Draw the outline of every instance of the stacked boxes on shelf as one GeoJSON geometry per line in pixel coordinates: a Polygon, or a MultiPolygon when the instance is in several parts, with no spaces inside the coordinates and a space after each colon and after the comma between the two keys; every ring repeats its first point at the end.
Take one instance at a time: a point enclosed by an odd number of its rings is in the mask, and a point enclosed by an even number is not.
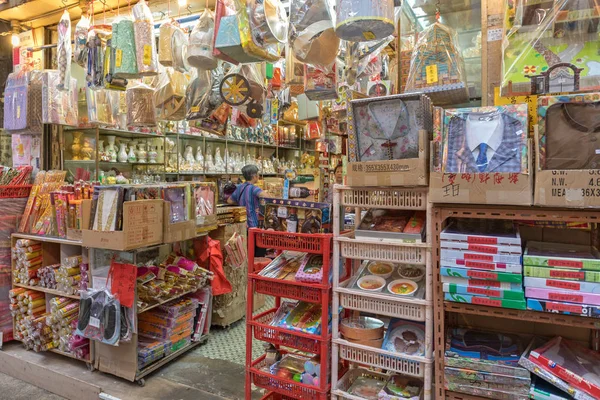
{"type": "Polygon", "coordinates": [[[445,300],[497,307],[517,309],[525,309],[526,305],[522,284],[523,280],[521,259],[522,253],[521,240],[517,227],[510,221],[497,220],[457,219],[449,224],[440,235],[441,248],[440,257],[441,276],[445,300]]]}
{"type": "Polygon", "coordinates": [[[525,400],[529,398],[531,380],[529,371],[518,365],[519,360],[524,348],[523,344],[520,338],[516,336],[472,330],[463,328],[453,328],[448,330],[446,338],[444,378],[445,389],[455,392],[501,400],[525,400]]]}
{"type": "Polygon", "coordinates": [[[534,242],[528,242],[526,248],[523,259],[525,280],[525,293],[527,300],[527,308],[532,310],[593,317],[600,318],[600,254],[596,248],[592,246],[554,243],[534,242]]]}

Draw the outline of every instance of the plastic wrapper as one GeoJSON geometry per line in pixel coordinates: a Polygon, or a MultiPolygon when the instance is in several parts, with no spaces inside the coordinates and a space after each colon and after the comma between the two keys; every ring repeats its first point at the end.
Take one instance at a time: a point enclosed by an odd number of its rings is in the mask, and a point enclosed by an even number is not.
{"type": "Polygon", "coordinates": [[[350,85],[354,85],[358,79],[367,76],[369,77],[377,73],[376,65],[373,62],[374,59],[378,59],[382,51],[393,39],[391,36],[382,40],[356,43],[352,42],[344,42],[344,47],[345,79],[350,85]]]}
{"type": "Polygon", "coordinates": [[[248,0],[247,7],[252,37],[255,44],[260,46],[283,43],[286,43],[288,39],[288,26],[289,22],[286,10],[280,0],[248,0]]]}
{"type": "Polygon", "coordinates": [[[191,33],[189,40],[189,44],[187,54],[187,62],[193,67],[206,70],[211,70],[217,68],[218,64],[218,59],[213,56],[213,41],[215,25],[215,17],[213,12],[209,9],[205,9],[199,18],[191,33]]]}
{"type": "Polygon", "coordinates": [[[126,92],[127,116],[127,126],[134,126],[142,127],[146,126],[156,126],[156,110],[154,98],[154,89],[142,83],[139,83],[128,88],[126,92]]]}
{"type": "Polygon", "coordinates": [[[121,328],[121,308],[118,300],[109,292],[105,289],[90,289],[81,293],[81,297],[79,307],[79,313],[77,327],[75,334],[87,338],[100,341],[103,343],[111,345],[118,345],[121,328]]]}
{"type": "Polygon", "coordinates": [[[342,39],[356,42],[369,41],[386,38],[394,33],[394,0],[367,1],[361,0],[336,0],[337,19],[336,34],[342,39]]]}
{"type": "Polygon", "coordinates": [[[139,75],[144,76],[151,76],[158,74],[158,65],[156,51],[156,43],[153,30],[154,23],[152,14],[146,2],[142,0],[132,7],[132,12],[134,19],[134,25],[135,45],[137,65],[139,75]]]}
{"type": "Polygon", "coordinates": [[[11,131],[16,130],[22,130],[27,128],[29,79],[29,74],[26,70],[9,74],[7,80],[4,95],[4,129],[11,131]]]}
{"type": "Polygon", "coordinates": [[[92,90],[91,88],[86,88],[87,112],[89,118],[89,122],[96,124],[110,126],[116,126],[119,107],[119,92],[103,89],[92,90]]]}
{"type": "Polygon", "coordinates": [[[504,3],[506,11],[504,25],[505,36],[502,42],[503,60],[501,94],[507,96],[600,90],[600,43],[598,39],[598,2],[591,0],[559,0],[551,2],[531,2],[508,0],[504,3]]]}
{"type": "Polygon", "coordinates": [[[174,22],[170,21],[164,23],[160,26],[159,41],[159,54],[158,52],[159,62],[166,67],[172,67],[176,70],[184,72],[183,71],[187,70],[186,61],[186,57],[188,42],[187,34],[174,22]]]}
{"type": "Polygon", "coordinates": [[[77,94],[76,79],[68,77],[71,82],[67,91],[57,89],[60,81],[60,75],[59,71],[53,70],[44,70],[41,75],[43,85],[42,92],[42,123],[55,124],[77,126],[78,120],[77,94]]]}
{"type": "Polygon", "coordinates": [[[87,65],[88,48],[87,47],[88,32],[90,27],[90,20],[87,15],[82,15],[80,20],[76,25],[74,38],[75,42],[74,47],[75,50],[73,59],[80,66],[85,68],[87,65]]]}
{"type": "MultiPolygon", "coordinates": [[[[261,104],[264,102],[266,95],[266,89],[264,85],[264,78],[257,64],[244,64],[233,68],[229,71],[228,75],[238,74],[246,78],[250,87],[246,101],[252,101],[261,104]]],[[[224,79],[228,79],[226,75],[224,79]]]]}
{"type": "Polygon", "coordinates": [[[115,59],[113,69],[113,76],[117,78],[135,78],[139,77],[136,53],[136,44],[134,30],[134,21],[130,18],[122,18],[112,23],[112,30],[111,47],[115,54],[115,59]]]}
{"type": "Polygon", "coordinates": [[[88,49],[87,72],[87,78],[88,86],[92,88],[104,88],[104,75],[105,53],[108,41],[110,39],[112,32],[112,27],[109,25],[93,25],[89,30],[87,43],[88,49]]]}
{"type": "Polygon", "coordinates": [[[338,51],[340,40],[334,31],[333,16],[332,18],[333,11],[328,4],[327,0],[292,0],[291,4],[290,19],[290,43],[293,54],[300,62],[307,63],[320,68],[326,68],[330,66],[335,62],[338,51]]]}
{"type": "Polygon", "coordinates": [[[521,105],[491,107],[452,109],[444,111],[444,116],[442,141],[442,171],[446,173],[527,173],[528,152],[527,147],[527,134],[528,112],[526,103],[521,105]]]}
{"type": "Polygon", "coordinates": [[[186,90],[191,78],[190,74],[177,71],[172,68],[167,68],[159,75],[159,79],[154,96],[157,110],[157,118],[163,120],[181,120],[185,118],[186,112],[186,90]]]}
{"type": "Polygon", "coordinates": [[[230,63],[237,64],[237,61],[231,57],[227,54],[220,51],[217,46],[216,43],[222,20],[226,17],[231,16],[235,17],[235,5],[234,0],[216,0],[215,13],[215,23],[214,34],[212,42],[213,44],[213,56],[222,60],[230,63]]]}
{"type": "Polygon", "coordinates": [[[195,202],[191,202],[195,212],[192,213],[195,217],[197,227],[202,227],[215,225],[217,223],[216,206],[217,199],[216,186],[214,183],[210,182],[198,183],[194,182],[192,185],[192,189],[195,202]]]}
{"type": "Polygon", "coordinates": [[[333,69],[329,72],[304,64],[304,92],[309,100],[318,101],[333,99],[337,99],[338,95],[337,88],[337,70],[334,63],[333,69]]]}
{"type": "Polygon", "coordinates": [[[467,79],[463,59],[459,49],[457,36],[454,30],[440,23],[436,22],[421,32],[418,39],[413,52],[406,87],[407,92],[434,88],[442,86],[457,88],[467,87],[467,79]]]}
{"type": "Polygon", "coordinates": [[[199,70],[198,75],[187,88],[186,95],[186,120],[197,120],[209,117],[213,111],[224,102],[220,94],[220,85],[223,79],[223,69],[219,67],[210,71],[204,70],[199,70]]]}
{"type": "Polygon", "coordinates": [[[72,57],[71,34],[71,23],[70,16],[67,10],[65,10],[57,26],[58,37],[57,48],[57,61],[59,77],[57,84],[57,89],[67,91],[70,89],[71,81],[71,63],[72,57]]]}

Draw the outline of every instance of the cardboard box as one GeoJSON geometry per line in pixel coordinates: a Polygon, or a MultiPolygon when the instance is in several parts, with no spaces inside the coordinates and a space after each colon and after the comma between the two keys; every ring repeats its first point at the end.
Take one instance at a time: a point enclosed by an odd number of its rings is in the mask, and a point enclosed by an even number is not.
{"type": "Polygon", "coordinates": [[[444,293],[444,300],[454,302],[474,304],[501,308],[505,308],[525,310],[526,308],[526,300],[509,300],[497,298],[478,296],[467,295],[465,294],[457,295],[450,293],[444,293]]]}
{"type": "Polygon", "coordinates": [[[524,266],[524,276],[527,277],[546,278],[557,279],[572,281],[579,281],[600,283],[600,272],[596,271],[574,270],[575,269],[548,267],[524,266]]]}
{"type": "Polygon", "coordinates": [[[461,268],[445,267],[440,270],[442,276],[461,278],[481,280],[514,283],[521,285],[523,281],[523,275],[500,272],[485,271],[461,268]]]}
{"type": "Polygon", "coordinates": [[[527,298],[532,298],[544,300],[556,301],[600,306],[600,294],[582,292],[567,290],[563,290],[532,287],[527,287],[525,292],[527,298]]]}
{"type": "Polygon", "coordinates": [[[476,296],[492,297],[497,298],[511,300],[525,300],[525,293],[521,290],[492,289],[490,289],[472,286],[468,286],[449,283],[443,283],[443,289],[444,293],[465,294],[476,296]]]}
{"type": "Polygon", "coordinates": [[[164,200],[139,200],[137,201],[128,201],[123,204],[123,229],[120,231],[104,231],[82,230],[82,242],[85,247],[125,251],[159,244],[163,243],[163,232],[164,200]]]}
{"type": "Polygon", "coordinates": [[[517,283],[503,282],[491,280],[485,280],[473,278],[465,278],[461,277],[449,276],[441,275],[441,282],[444,284],[454,284],[469,287],[475,287],[487,289],[514,290],[513,291],[523,290],[523,286],[522,283],[517,283]]]}
{"type": "Polygon", "coordinates": [[[196,221],[191,220],[175,223],[170,223],[170,202],[164,202],[164,211],[163,220],[164,222],[163,243],[172,243],[192,239],[196,237],[196,221]]]}
{"type": "Polygon", "coordinates": [[[527,299],[527,309],[535,311],[548,312],[570,315],[574,315],[588,317],[600,318],[600,307],[586,304],[576,304],[572,303],[537,299],[527,299]]]}
{"type": "Polygon", "coordinates": [[[578,291],[582,292],[600,294],[600,283],[562,280],[558,280],[529,277],[525,277],[524,282],[525,287],[554,289],[565,290],[578,291]]]}
{"type": "MultiPolygon", "coordinates": [[[[83,200],[80,206],[81,208],[82,219],[81,223],[83,227],[89,227],[90,223],[90,217],[92,204],[92,200],[83,200]]],[[[71,240],[82,241],[82,229],[77,229],[67,228],[67,239],[71,240]]]]}

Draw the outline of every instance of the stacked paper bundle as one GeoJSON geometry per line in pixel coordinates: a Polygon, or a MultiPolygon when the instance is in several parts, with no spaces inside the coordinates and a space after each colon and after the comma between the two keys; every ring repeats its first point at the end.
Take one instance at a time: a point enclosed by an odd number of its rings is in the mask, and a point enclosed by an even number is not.
{"type": "Polygon", "coordinates": [[[495,307],[519,309],[526,309],[525,298],[522,285],[523,281],[521,257],[522,251],[520,235],[515,225],[509,221],[493,220],[462,219],[452,222],[441,234],[441,271],[445,301],[462,302],[495,307]]]}
{"type": "Polygon", "coordinates": [[[42,267],[37,270],[37,275],[39,279],[39,286],[51,289],[56,289],[57,287],[56,273],[61,264],[54,264],[48,266],[42,267]]]}
{"type": "Polygon", "coordinates": [[[593,317],[600,318],[600,254],[596,248],[591,246],[555,243],[537,242],[530,241],[527,244],[523,259],[525,271],[525,293],[527,300],[527,308],[533,310],[593,317]]]}
{"type": "Polygon", "coordinates": [[[52,336],[52,343],[53,347],[61,351],[71,353],[78,358],[87,360],[89,352],[89,340],[73,334],[76,328],[79,311],[79,301],[62,297],[55,297],[50,302],[51,311],[46,320],[46,325],[51,328],[52,336]]]}
{"type": "Polygon", "coordinates": [[[82,256],[74,256],[70,257],[66,257],[62,262],[56,273],[57,289],[64,293],[72,295],[77,294],[79,290],[87,290],[87,264],[83,264],[82,263],[82,256]],[[83,273],[82,270],[82,265],[83,265],[83,273]],[[83,278],[85,275],[85,281],[83,278]]]}
{"type": "Polygon", "coordinates": [[[39,280],[37,272],[42,266],[43,257],[42,256],[42,244],[36,241],[27,239],[18,239],[12,253],[12,257],[15,262],[15,273],[13,278],[15,283],[19,283],[25,285],[38,285],[39,280]]]}
{"type": "Polygon", "coordinates": [[[51,334],[51,329],[46,324],[46,316],[47,318],[45,295],[44,293],[21,288],[17,288],[10,291],[9,296],[11,300],[11,311],[15,321],[15,328],[14,335],[15,339],[22,341],[25,347],[37,351],[44,351],[53,348],[51,334]]]}
{"type": "Polygon", "coordinates": [[[66,171],[39,171],[36,176],[19,227],[19,232],[23,232],[44,235],[52,233],[54,217],[54,210],[51,204],[51,200],[50,193],[59,189],[63,183],[66,175],[66,171]]]}

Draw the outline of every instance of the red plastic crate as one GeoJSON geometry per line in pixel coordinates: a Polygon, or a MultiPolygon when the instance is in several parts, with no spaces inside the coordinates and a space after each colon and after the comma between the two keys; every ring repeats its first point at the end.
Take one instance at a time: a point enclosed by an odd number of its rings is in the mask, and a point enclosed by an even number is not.
{"type": "Polygon", "coordinates": [[[259,229],[251,229],[255,235],[255,240],[257,247],[281,250],[286,250],[319,254],[323,254],[326,250],[326,245],[332,241],[332,234],[319,234],[293,233],[274,231],[270,231],[259,229]]]}
{"type": "Polygon", "coordinates": [[[253,326],[255,339],[277,345],[294,348],[302,351],[316,354],[320,352],[320,336],[291,331],[287,329],[280,328],[269,325],[278,309],[274,308],[256,316],[251,322],[253,326]]]}
{"type": "Polygon", "coordinates": [[[296,400],[291,397],[286,396],[278,394],[273,392],[270,392],[265,395],[265,396],[260,399],[263,400],[296,400]]]}
{"type": "Polygon", "coordinates": [[[276,297],[280,297],[315,303],[320,303],[324,292],[329,289],[323,289],[316,285],[307,284],[293,281],[288,282],[281,280],[263,277],[252,273],[250,276],[255,282],[255,291],[259,293],[276,297]]]}
{"type": "Polygon", "coordinates": [[[30,192],[33,185],[0,185],[0,198],[24,198],[29,197],[30,192]]]}
{"type": "Polygon", "coordinates": [[[328,400],[328,388],[323,393],[316,387],[299,383],[292,380],[279,377],[261,369],[268,366],[265,359],[265,354],[252,363],[250,370],[253,383],[259,387],[276,393],[296,399],[328,400]]]}

